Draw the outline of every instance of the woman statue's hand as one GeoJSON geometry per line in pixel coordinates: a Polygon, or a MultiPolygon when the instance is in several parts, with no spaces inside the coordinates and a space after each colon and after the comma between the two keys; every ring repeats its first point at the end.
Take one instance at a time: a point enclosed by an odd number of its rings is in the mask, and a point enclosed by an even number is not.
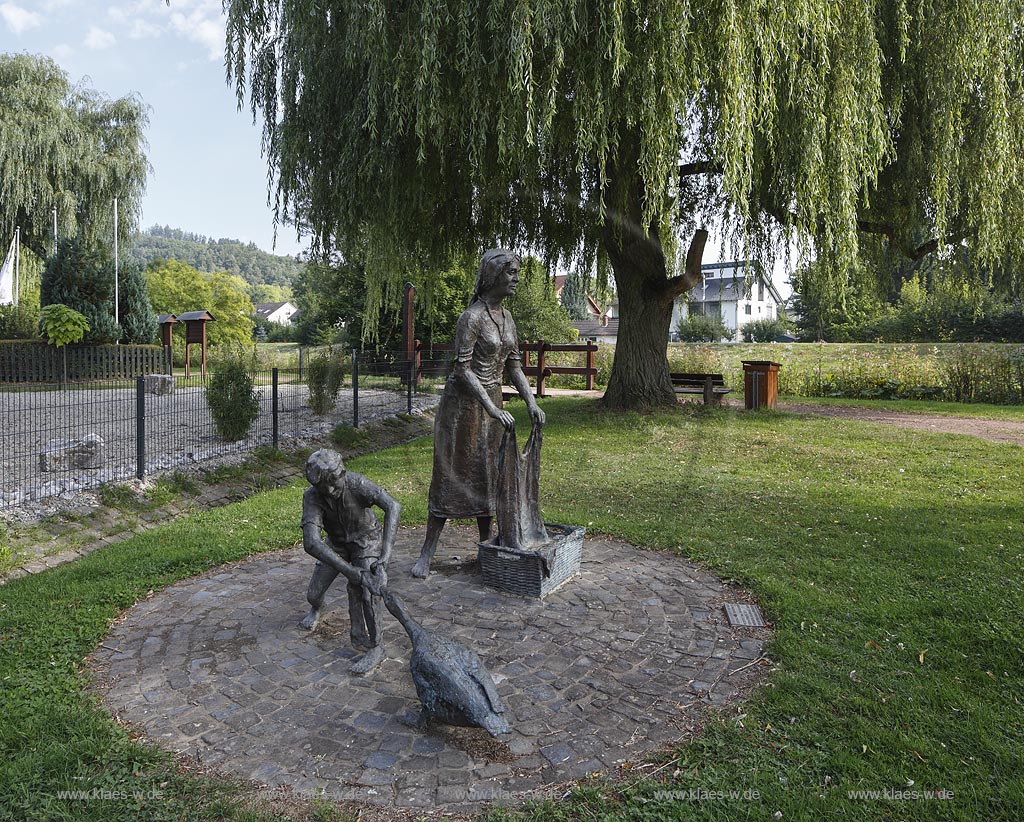
{"type": "Polygon", "coordinates": [[[515,422],[513,415],[504,409],[495,408],[494,412],[491,413],[491,416],[500,422],[509,431],[514,430],[515,422]]]}
{"type": "Polygon", "coordinates": [[[546,415],[535,403],[529,407],[529,415],[534,426],[544,426],[546,419],[546,415]]]}

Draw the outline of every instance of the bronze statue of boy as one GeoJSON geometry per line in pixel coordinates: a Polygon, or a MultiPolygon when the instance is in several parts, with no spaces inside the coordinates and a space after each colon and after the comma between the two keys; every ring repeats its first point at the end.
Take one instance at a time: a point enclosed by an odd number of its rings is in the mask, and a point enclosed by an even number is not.
{"type": "Polygon", "coordinates": [[[312,610],[300,625],[312,631],[318,623],[325,594],[339,573],[346,576],[352,645],[367,652],[351,666],[351,673],[359,675],[366,674],[383,660],[380,589],[387,584],[386,570],[394,544],[401,510],[400,504],[385,490],[364,476],[346,470],[341,455],[329,449],[320,449],[308,457],[305,476],[310,483],[303,496],[301,524],[305,551],[318,560],[306,594],[312,610]],[[383,530],[372,508],[374,504],[385,512],[383,530]]]}

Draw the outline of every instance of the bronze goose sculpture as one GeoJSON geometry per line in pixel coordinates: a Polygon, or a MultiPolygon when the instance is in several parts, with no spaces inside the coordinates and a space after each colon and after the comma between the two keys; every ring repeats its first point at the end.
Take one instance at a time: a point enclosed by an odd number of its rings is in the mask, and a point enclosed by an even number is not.
{"type": "Polygon", "coordinates": [[[427,630],[411,618],[400,598],[385,588],[381,592],[387,608],[404,627],[412,643],[410,670],[422,707],[416,726],[423,728],[432,717],[450,725],[482,727],[493,736],[509,732],[510,728],[504,716],[505,709],[491,676],[477,654],[460,643],[427,630]]]}

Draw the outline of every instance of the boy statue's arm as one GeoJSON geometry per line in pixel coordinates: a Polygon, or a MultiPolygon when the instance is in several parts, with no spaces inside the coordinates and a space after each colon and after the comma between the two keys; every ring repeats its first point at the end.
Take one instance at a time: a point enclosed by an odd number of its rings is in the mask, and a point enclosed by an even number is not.
{"type": "Polygon", "coordinates": [[[315,516],[304,516],[302,524],[303,544],[305,551],[318,560],[334,568],[347,578],[352,584],[357,585],[361,584],[361,576],[359,570],[350,564],[335,552],[328,542],[321,537],[321,520],[315,516]]]}
{"type": "Polygon", "coordinates": [[[372,502],[384,511],[385,515],[382,540],[382,552],[378,563],[382,571],[386,570],[393,550],[400,518],[401,506],[387,491],[371,481],[367,481],[371,492],[372,502]]]}
{"type": "Polygon", "coordinates": [[[394,548],[394,539],[398,534],[398,519],[401,515],[401,507],[390,493],[378,486],[377,505],[384,513],[384,535],[381,540],[381,557],[380,562],[382,570],[386,568],[391,559],[391,552],[394,548]]]}

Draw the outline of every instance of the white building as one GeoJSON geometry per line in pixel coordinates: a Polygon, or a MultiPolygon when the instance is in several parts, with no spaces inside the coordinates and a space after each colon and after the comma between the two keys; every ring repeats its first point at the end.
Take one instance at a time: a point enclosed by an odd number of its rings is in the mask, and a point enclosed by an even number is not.
{"type": "Polygon", "coordinates": [[[759,320],[773,320],[777,318],[782,299],[778,291],[770,281],[752,270],[748,261],[732,261],[702,265],[703,280],[699,284],[674,302],[670,330],[670,340],[677,340],[676,329],[679,321],[692,313],[718,317],[729,330],[736,331],[747,323],[759,320]]]}
{"type": "Polygon", "coordinates": [[[291,325],[293,317],[298,311],[298,307],[288,301],[282,302],[262,303],[255,306],[255,312],[258,317],[272,323],[287,326],[291,325]]]}

